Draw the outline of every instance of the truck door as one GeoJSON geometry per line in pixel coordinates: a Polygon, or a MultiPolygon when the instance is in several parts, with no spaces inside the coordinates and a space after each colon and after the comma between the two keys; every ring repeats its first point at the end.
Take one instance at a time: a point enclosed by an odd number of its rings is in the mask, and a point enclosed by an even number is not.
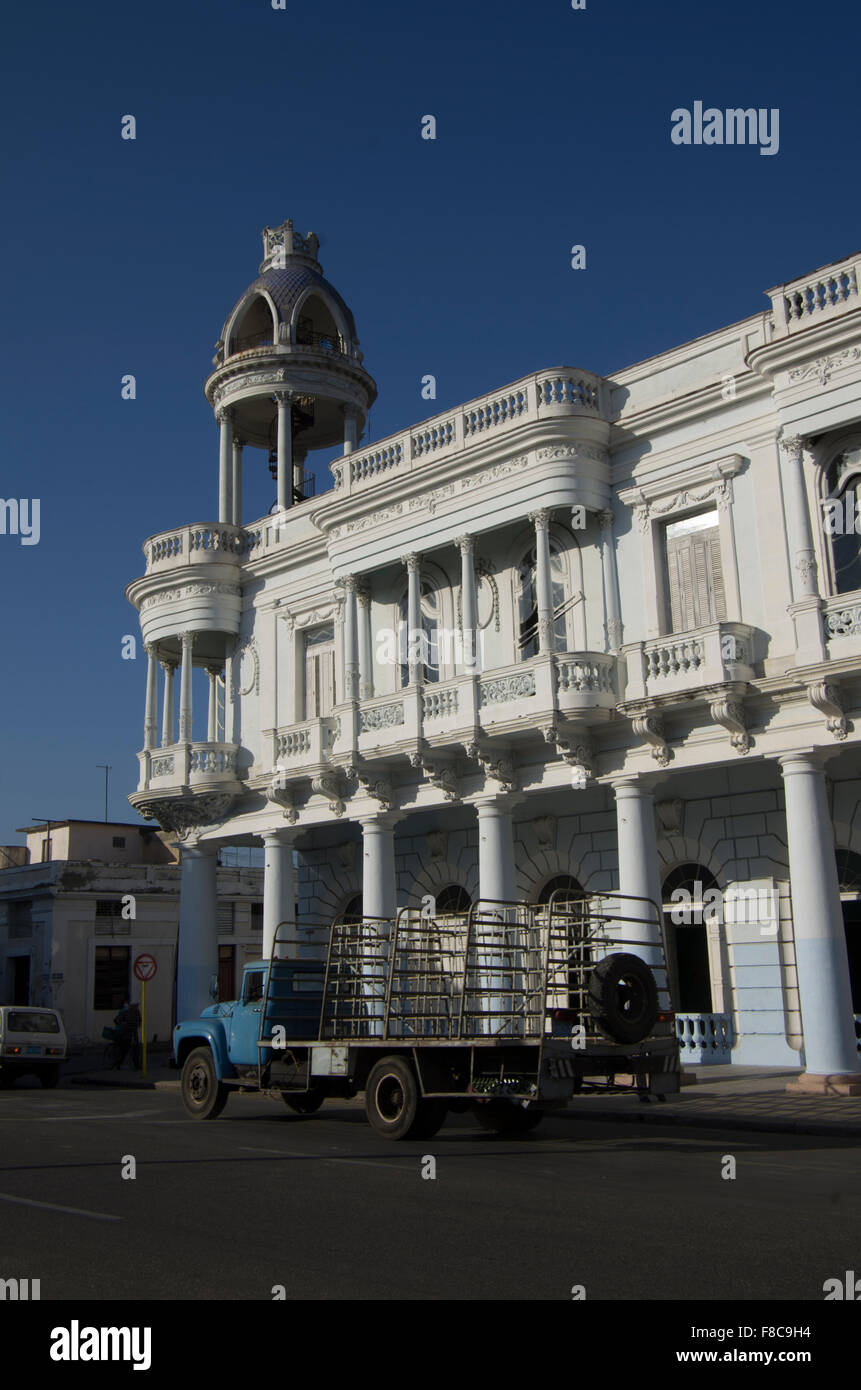
{"type": "Polygon", "coordinates": [[[241,1000],[233,1010],[228,1024],[228,1057],[234,1065],[255,1065],[258,1059],[257,1041],[259,1037],[263,1002],[265,972],[260,968],[245,971],[241,1000]]]}

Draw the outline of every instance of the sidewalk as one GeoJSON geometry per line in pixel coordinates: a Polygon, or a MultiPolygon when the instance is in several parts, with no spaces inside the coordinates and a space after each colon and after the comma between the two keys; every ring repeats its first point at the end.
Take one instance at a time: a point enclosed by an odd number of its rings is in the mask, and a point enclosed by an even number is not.
{"type": "MultiPolygon", "coordinates": [[[[686,1074],[695,1074],[697,1084],[685,1087],[679,1095],[664,1102],[652,1101],[646,1106],[630,1094],[581,1096],[556,1115],[575,1121],[586,1120],[673,1125],[861,1139],[861,1097],[788,1096],[785,1083],[800,1073],[795,1069],[718,1065],[684,1068],[686,1074]]],[[[102,1050],[69,1058],[64,1068],[62,1084],[179,1091],[179,1075],[169,1064],[169,1055],[161,1051],[149,1056],[146,1078],[124,1066],[120,1072],[102,1068],[102,1050]]]]}
{"type": "Polygon", "coordinates": [[[572,1119],[615,1120],[637,1123],[660,1124],[861,1139],[861,1097],[798,1096],[786,1094],[786,1083],[800,1074],[800,1069],[724,1065],[683,1068],[685,1075],[696,1075],[696,1082],[665,1102],[653,1101],[646,1105],[627,1095],[597,1095],[575,1099],[562,1114],[572,1119]]]}

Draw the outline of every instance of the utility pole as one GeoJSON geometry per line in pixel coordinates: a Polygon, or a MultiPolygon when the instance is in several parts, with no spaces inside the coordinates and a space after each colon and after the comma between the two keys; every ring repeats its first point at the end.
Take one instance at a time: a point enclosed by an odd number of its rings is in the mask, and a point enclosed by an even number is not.
{"type": "Polygon", "coordinates": [[[32,817],[34,824],[44,823],[46,830],[46,839],[43,845],[45,852],[43,862],[50,862],[51,858],[51,835],[52,821],[45,818],[39,817],[32,817]]]}
{"type": "Polygon", "coordinates": [[[105,813],[104,818],[106,824],[108,821],[108,778],[112,765],[96,765],[96,766],[105,770],[105,813]]]}

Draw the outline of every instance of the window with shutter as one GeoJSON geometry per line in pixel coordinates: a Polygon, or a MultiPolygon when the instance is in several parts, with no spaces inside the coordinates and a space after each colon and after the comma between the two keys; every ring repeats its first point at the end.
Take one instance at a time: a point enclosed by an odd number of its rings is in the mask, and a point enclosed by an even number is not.
{"type": "Polygon", "coordinates": [[[665,534],[666,562],[672,632],[683,632],[725,619],[727,615],[725,589],[721,562],[720,537],[717,512],[713,510],[667,525],[665,534]]]}

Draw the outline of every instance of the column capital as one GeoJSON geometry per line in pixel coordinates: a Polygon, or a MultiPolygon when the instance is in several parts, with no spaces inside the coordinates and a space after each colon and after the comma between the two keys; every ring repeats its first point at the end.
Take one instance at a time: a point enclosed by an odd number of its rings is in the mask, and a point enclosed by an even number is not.
{"type": "Polygon", "coordinates": [[[409,552],[401,557],[402,562],[410,572],[419,570],[422,558],[421,554],[414,552],[409,552]]]}
{"type": "Polygon", "coordinates": [[[151,658],[157,658],[158,654],[158,645],[154,642],[144,642],[144,650],[147,656],[151,658]]]}
{"type": "Polygon", "coordinates": [[[288,405],[292,404],[293,397],[293,393],[288,390],[279,390],[273,393],[273,398],[279,409],[283,409],[288,405]]]}
{"type": "Polygon", "coordinates": [[[791,462],[797,465],[801,463],[806,442],[803,436],[786,432],[782,429],[778,436],[778,442],[781,450],[791,462]]]}
{"type": "Polygon", "coordinates": [[[611,785],[617,799],[652,798],[657,784],[656,775],[622,774],[608,778],[605,784],[611,785]]]}
{"type": "Polygon", "coordinates": [[[546,530],[549,526],[552,514],[551,509],[545,508],[541,508],[528,513],[528,519],[535,525],[537,530],[546,530]]]}
{"type": "Polygon", "coordinates": [[[602,531],[608,532],[612,530],[614,519],[614,514],[612,509],[603,509],[595,513],[599,521],[602,531]]]}
{"type": "Polygon", "coordinates": [[[405,813],[396,811],[386,811],[355,817],[362,828],[363,833],[372,833],[393,830],[395,825],[406,818],[405,813]]]}
{"type": "Polygon", "coordinates": [[[223,674],[223,665],[214,665],[208,664],[205,668],[208,675],[213,679],[216,679],[223,674]]]}
{"type": "MultiPolygon", "coordinates": [[[[788,772],[805,773],[824,773],[824,768],[820,760],[820,752],[812,747],[789,753],[779,754],[776,759],[781,769],[781,775],[785,778],[788,772]]],[[[830,750],[822,750],[825,754],[830,750]]]]}
{"type": "Polygon", "coordinates": [[[233,407],[227,406],[219,406],[215,412],[215,417],[217,422],[220,426],[228,422],[232,421],[234,412],[233,407]]]}
{"type": "Polygon", "coordinates": [[[359,582],[358,577],[354,574],[348,574],[341,577],[339,582],[343,587],[347,593],[358,594],[359,582]]]}
{"type": "Polygon", "coordinates": [[[261,832],[260,836],[265,847],[280,846],[288,847],[292,846],[298,836],[302,833],[300,829],[296,827],[273,830],[268,830],[261,832]]]}
{"type": "Polygon", "coordinates": [[[191,648],[193,647],[195,638],[197,634],[194,630],[186,630],[179,634],[183,647],[187,646],[191,648]]]}
{"type": "Polygon", "coordinates": [[[360,605],[365,608],[370,608],[371,593],[370,586],[366,579],[358,579],[356,582],[356,591],[357,599],[360,605]]]}
{"type": "Polygon", "coordinates": [[[174,658],[164,657],[159,659],[159,663],[166,674],[174,674],[179,664],[178,660],[174,658]]]}
{"type": "Polygon", "coordinates": [[[463,553],[472,554],[475,548],[475,536],[471,534],[463,534],[455,538],[455,542],[463,553]]]}

